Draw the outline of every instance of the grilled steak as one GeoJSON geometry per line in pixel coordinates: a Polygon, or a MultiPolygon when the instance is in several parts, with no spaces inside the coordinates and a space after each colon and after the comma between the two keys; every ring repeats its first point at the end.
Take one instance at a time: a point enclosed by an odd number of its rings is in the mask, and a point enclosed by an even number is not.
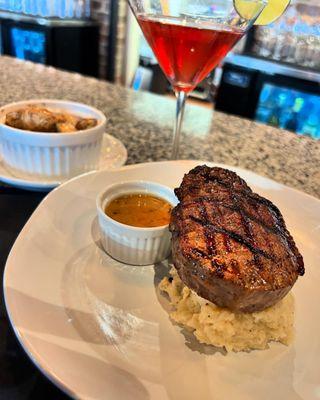
{"type": "Polygon", "coordinates": [[[235,311],[249,312],[260,311],[274,304],[286,295],[295,283],[299,275],[304,275],[304,266],[303,259],[287,229],[281,213],[273,203],[253,192],[247,184],[236,173],[222,168],[202,166],[198,166],[184,176],[182,184],[175,192],[180,202],[172,212],[171,222],[173,261],[181,280],[200,296],[222,307],[226,307],[235,311]]]}

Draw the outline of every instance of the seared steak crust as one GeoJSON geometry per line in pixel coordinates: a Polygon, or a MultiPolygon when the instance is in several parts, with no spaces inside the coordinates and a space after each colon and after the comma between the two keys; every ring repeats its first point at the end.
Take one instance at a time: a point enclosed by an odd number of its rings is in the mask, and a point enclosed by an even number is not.
{"type": "Polygon", "coordinates": [[[274,304],[286,295],[300,275],[304,275],[304,266],[303,259],[287,229],[281,213],[273,203],[253,192],[247,184],[236,173],[222,168],[202,166],[198,166],[184,176],[182,184],[175,192],[180,202],[173,210],[170,225],[172,236],[172,247],[174,264],[182,281],[200,296],[222,307],[226,307],[235,311],[250,312],[262,310],[274,304]]]}

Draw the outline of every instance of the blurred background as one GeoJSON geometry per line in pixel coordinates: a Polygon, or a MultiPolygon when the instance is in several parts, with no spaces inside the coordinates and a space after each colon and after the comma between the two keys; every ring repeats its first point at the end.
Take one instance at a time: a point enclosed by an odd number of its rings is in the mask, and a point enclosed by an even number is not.
{"type": "MultiPolygon", "coordinates": [[[[307,135],[320,140],[320,0],[293,0],[285,13],[278,21],[266,27],[254,27],[225,60],[191,95],[194,101],[202,105],[292,131],[299,135],[307,135]]],[[[129,9],[126,0],[0,0],[1,53],[114,82],[139,90],[149,91],[165,96],[171,96],[169,84],[166,80],[129,9]]]]}

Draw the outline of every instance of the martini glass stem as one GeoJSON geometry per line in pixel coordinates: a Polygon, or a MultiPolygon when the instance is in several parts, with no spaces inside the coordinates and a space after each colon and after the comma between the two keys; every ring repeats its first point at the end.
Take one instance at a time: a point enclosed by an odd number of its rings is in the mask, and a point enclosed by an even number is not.
{"type": "Polygon", "coordinates": [[[178,158],[179,154],[179,150],[181,131],[184,113],[186,100],[187,99],[187,95],[188,94],[183,91],[176,91],[175,94],[177,99],[176,114],[174,132],[173,142],[173,146],[171,158],[172,160],[176,160],[178,158]]]}

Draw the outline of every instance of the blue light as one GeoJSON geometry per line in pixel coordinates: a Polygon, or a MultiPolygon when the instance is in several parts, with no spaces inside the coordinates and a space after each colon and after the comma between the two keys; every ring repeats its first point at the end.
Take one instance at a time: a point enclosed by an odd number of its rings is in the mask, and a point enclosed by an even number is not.
{"type": "Polygon", "coordinates": [[[11,29],[11,37],[13,54],[19,59],[28,60],[44,64],[46,63],[45,40],[45,33],[43,32],[23,29],[15,27],[11,29]]]}
{"type": "Polygon", "coordinates": [[[269,84],[265,84],[261,92],[256,114],[255,119],[260,122],[274,125],[276,121],[278,127],[295,131],[297,134],[310,136],[316,139],[320,139],[320,96],[289,88],[269,84]]]}

